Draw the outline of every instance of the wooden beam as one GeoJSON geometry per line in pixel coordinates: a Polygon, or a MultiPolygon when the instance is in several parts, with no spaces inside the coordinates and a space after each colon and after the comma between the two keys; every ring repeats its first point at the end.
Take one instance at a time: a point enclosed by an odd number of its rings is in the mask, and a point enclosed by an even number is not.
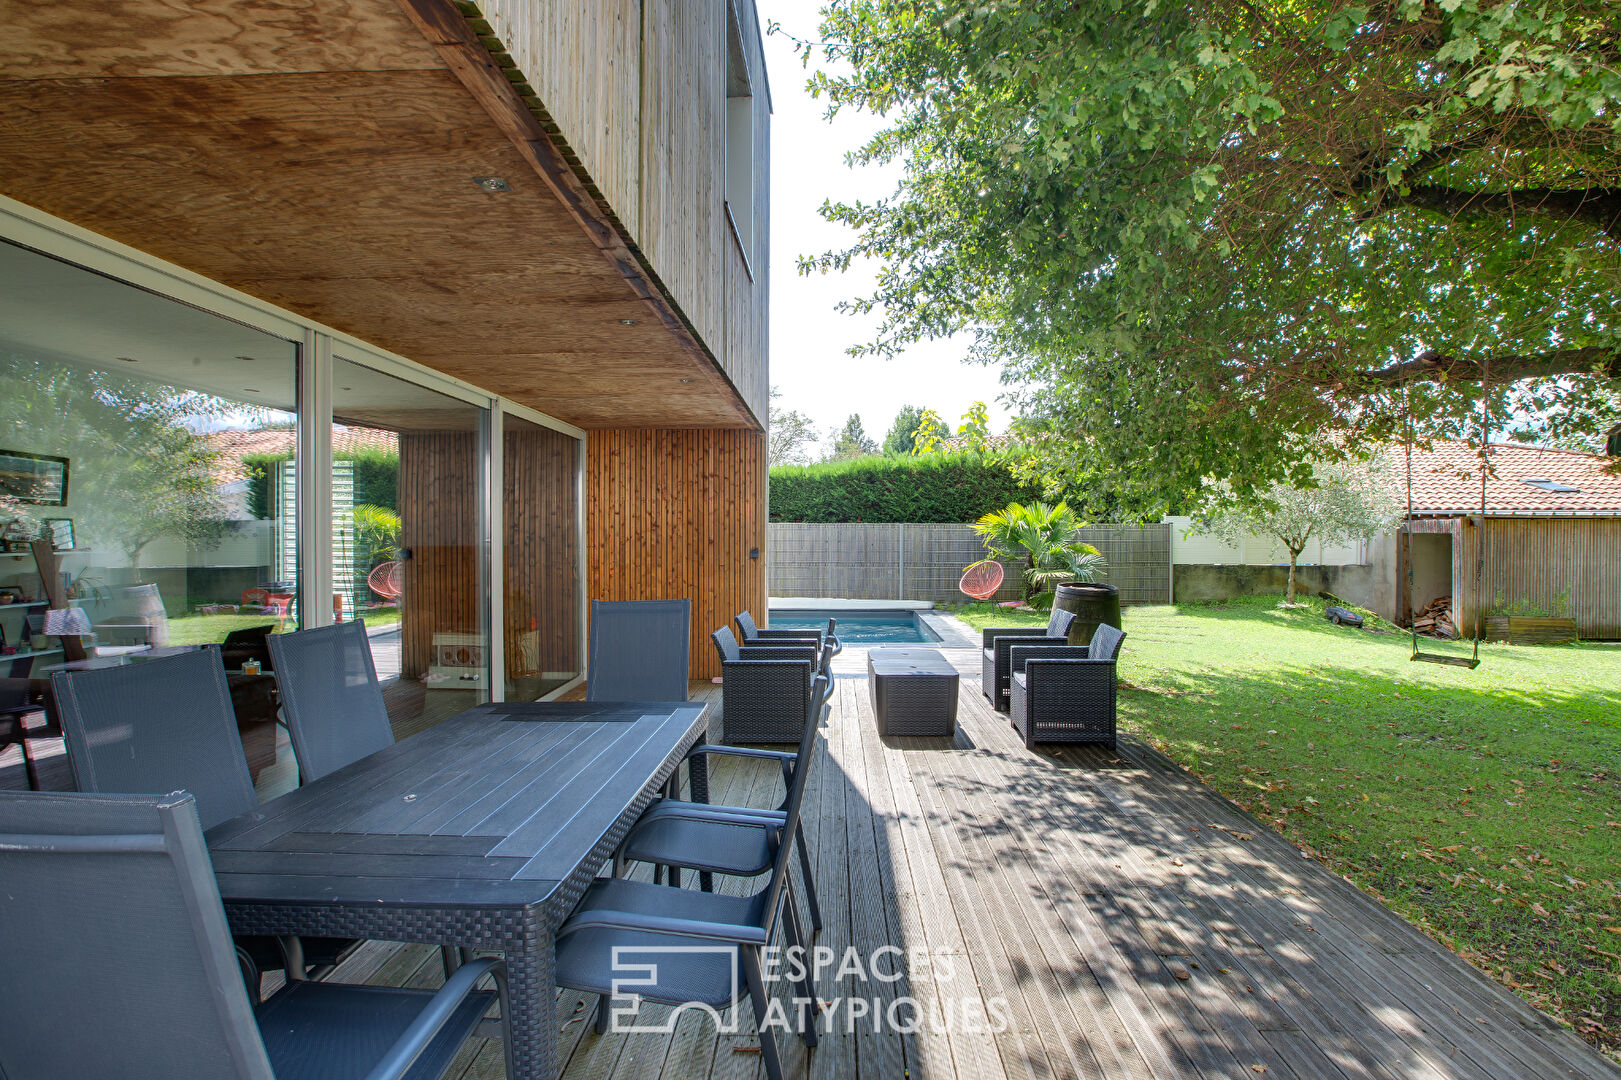
{"type": "Polygon", "coordinates": [[[737,392],[720,364],[693,330],[654,273],[637,254],[610,215],[587,190],[585,182],[568,162],[452,0],[397,0],[402,10],[567,210],[610,265],[626,281],[659,323],[675,336],[682,347],[715,370],[737,392]]]}

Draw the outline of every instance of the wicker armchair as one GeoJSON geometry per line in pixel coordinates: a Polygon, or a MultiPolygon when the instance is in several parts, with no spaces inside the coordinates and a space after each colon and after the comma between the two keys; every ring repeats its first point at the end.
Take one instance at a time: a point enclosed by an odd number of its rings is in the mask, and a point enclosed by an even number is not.
{"type": "Polygon", "coordinates": [[[814,679],[822,658],[816,647],[788,645],[740,647],[729,629],[722,627],[711,635],[722,664],[722,739],[729,743],[797,743],[802,735],[814,679]]]}
{"type": "Polygon", "coordinates": [[[1066,645],[1068,629],[1075,617],[1074,613],[1055,608],[1051,613],[1046,631],[1031,627],[987,628],[982,631],[982,691],[997,711],[1007,711],[1009,707],[1010,650],[1016,645],[1066,645]]]}
{"type": "Polygon", "coordinates": [[[1089,646],[1015,645],[1011,650],[1010,720],[1028,748],[1040,743],[1100,743],[1113,747],[1116,742],[1116,661],[1126,633],[1112,626],[1098,625],[1089,646]]]}

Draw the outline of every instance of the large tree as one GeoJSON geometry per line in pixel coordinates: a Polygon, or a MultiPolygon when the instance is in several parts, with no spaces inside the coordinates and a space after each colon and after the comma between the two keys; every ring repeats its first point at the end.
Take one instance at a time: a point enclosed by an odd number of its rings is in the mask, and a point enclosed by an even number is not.
{"type": "Polygon", "coordinates": [[[833,431],[831,435],[831,446],[828,461],[841,461],[875,455],[878,451],[878,445],[866,434],[859,414],[851,414],[843,426],[833,431]]]}
{"type": "MultiPolygon", "coordinates": [[[[905,405],[899,410],[882,444],[882,449],[885,454],[898,455],[907,455],[913,453],[916,447],[916,438],[926,410],[915,405],[905,405]]],[[[947,427],[944,437],[949,438],[951,433],[947,427]]]]}
{"type": "Polygon", "coordinates": [[[1063,470],[1088,474],[1146,513],[1196,491],[1213,475],[1254,494],[1283,478],[1308,479],[1312,457],[1343,455],[1404,431],[1409,405],[1421,437],[1470,432],[1484,393],[1498,416],[1575,423],[1593,392],[1621,376],[1621,15],[1612,0],[1386,0],[1374,4],[1322,0],[832,0],[825,8],[813,86],[838,108],[869,109],[887,122],[855,160],[905,163],[900,189],[879,203],[831,204],[823,212],[857,230],[850,248],[807,261],[807,267],[840,268],[869,255],[884,263],[876,290],[849,306],[883,313],[869,350],[883,355],[919,338],[972,331],[980,357],[1003,365],[1014,396],[1063,470]],[[1351,436],[1320,443],[1328,426],[1351,436]]]}
{"type": "Polygon", "coordinates": [[[781,395],[776,386],[770,389],[768,454],[770,466],[809,464],[811,449],[818,440],[814,424],[809,416],[797,410],[784,410],[777,403],[781,395]]]}

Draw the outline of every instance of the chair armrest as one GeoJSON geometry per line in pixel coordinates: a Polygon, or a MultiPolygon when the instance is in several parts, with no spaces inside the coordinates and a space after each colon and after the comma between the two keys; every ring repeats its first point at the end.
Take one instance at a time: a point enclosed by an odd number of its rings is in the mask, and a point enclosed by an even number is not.
{"type": "Polygon", "coordinates": [[[743,747],[709,744],[699,744],[688,751],[687,756],[691,757],[696,755],[721,754],[777,760],[784,763],[791,763],[797,759],[797,752],[776,751],[743,747]]]}
{"type": "Polygon", "coordinates": [[[982,628],[982,648],[993,648],[996,638],[1003,637],[1046,637],[1046,632],[1044,626],[982,628]]]}
{"type": "Polygon", "coordinates": [[[1068,647],[1068,639],[1064,637],[1048,637],[1044,633],[1032,635],[1005,635],[993,641],[993,648],[1002,655],[1010,655],[1014,648],[1030,646],[1068,647]]]}
{"type": "Polygon", "coordinates": [[[763,639],[809,640],[820,644],[823,636],[820,632],[785,629],[758,629],[753,637],[744,644],[764,643],[763,639]]]}
{"type": "Polygon", "coordinates": [[[746,808],[665,800],[650,807],[629,831],[632,836],[645,822],[676,819],[681,820],[716,822],[728,824],[779,827],[785,822],[786,814],[782,811],[746,808]]]}
{"type": "Polygon", "coordinates": [[[1038,658],[1047,659],[1080,660],[1088,658],[1089,646],[1050,645],[1028,645],[1016,644],[1010,647],[1010,670],[1015,673],[1022,671],[1030,660],[1038,658]]]}
{"type": "Polygon", "coordinates": [[[768,943],[763,929],[748,925],[710,922],[605,909],[586,911],[567,920],[557,932],[558,939],[577,931],[591,929],[625,929],[730,943],[762,946],[768,943]]]}
{"type": "Polygon", "coordinates": [[[778,660],[799,660],[811,663],[817,663],[819,659],[819,650],[809,645],[800,645],[780,643],[773,645],[751,645],[739,647],[739,657],[743,659],[778,660]]]}
{"type": "MultiPolygon", "coordinates": [[[[478,980],[488,973],[496,973],[498,986],[504,989],[504,962],[496,958],[480,958],[463,965],[454,972],[419,1015],[367,1075],[366,1080],[397,1080],[407,1074],[417,1059],[456,1011],[461,1002],[474,990],[478,980]]],[[[503,1019],[509,1015],[509,1008],[503,992],[501,1005],[503,1019]]]]}

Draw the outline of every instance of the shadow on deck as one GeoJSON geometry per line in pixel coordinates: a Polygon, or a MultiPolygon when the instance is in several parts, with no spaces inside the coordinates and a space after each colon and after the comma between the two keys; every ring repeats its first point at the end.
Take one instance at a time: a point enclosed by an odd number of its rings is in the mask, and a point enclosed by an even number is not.
{"type": "MultiPolygon", "coordinates": [[[[818,747],[805,813],[826,925],[817,943],[841,958],[852,948],[864,973],[826,971],[816,989],[827,1002],[820,1048],[808,1054],[796,1039],[783,1040],[789,1076],[824,1078],[1041,1077],[1151,1078],[1484,1078],[1621,1077],[1621,1069],[1141,744],[1124,739],[1119,751],[1058,747],[1031,754],[978,691],[976,653],[951,651],[964,675],[956,739],[879,739],[871,718],[863,651],[851,647],[838,660],[833,716],[818,747]],[[896,981],[874,978],[870,958],[887,945],[876,966],[896,981]]],[[[751,1018],[742,1016],[738,1034],[719,1034],[701,1013],[685,1012],[668,1033],[596,1036],[589,1028],[594,996],[563,992],[559,1010],[565,1076],[682,1080],[763,1075],[751,1018]]],[[[443,977],[435,949],[370,942],[337,977],[391,984],[431,984],[443,977]]],[[[774,766],[732,760],[717,764],[711,781],[714,801],[770,805],[781,795],[774,766]]],[[[472,1043],[450,1075],[467,1079],[502,1076],[500,1044],[472,1043]]],[[[719,687],[694,682],[694,697],[718,698],[719,687]]],[[[722,880],[729,892],[751,883],[722,880]]]]}

